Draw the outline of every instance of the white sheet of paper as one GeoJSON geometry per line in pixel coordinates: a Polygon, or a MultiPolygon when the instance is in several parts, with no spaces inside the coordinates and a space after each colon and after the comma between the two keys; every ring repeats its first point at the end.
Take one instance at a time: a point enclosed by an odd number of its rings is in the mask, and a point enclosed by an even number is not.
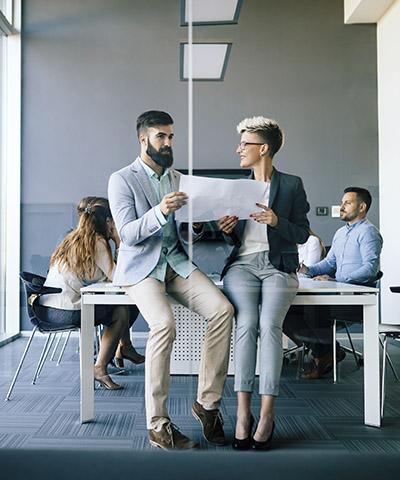
{"type": "MultiPolygon", "coordinates": [[[[245,179],[231,180],[215,178],[181,175],[180,180],[179,190],[186,193],[193,206],[193,222],[200,222],[217,220],[226,215],[235,215],[240,219],[248,219],[250,214],[260,210],[255,204],[261,202],[266,190],[266,184],[263,182],[245,179]]],[[[182,222],[188,222],[189,218],[189,202],[184,206],[175,212],[175,219],[182,222]]]]}

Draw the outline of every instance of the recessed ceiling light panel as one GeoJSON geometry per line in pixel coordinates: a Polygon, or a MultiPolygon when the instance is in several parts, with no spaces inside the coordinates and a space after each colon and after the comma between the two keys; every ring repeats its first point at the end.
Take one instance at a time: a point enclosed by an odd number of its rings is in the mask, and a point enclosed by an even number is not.
{"type": "MultiPolygon", "coordinates": [[[[204,25],[227,24],[237,24],[243,0],[192,0],[192,19],[193,25],[204,25]]],[[[188,14],[188,0],[181,0],[181,26],[187,26],[189,21],[188,14]]]]}
{"type": "MultiPolygon", "coordinates": [[[[193,80],[223,80],[227,66],[231,45],[230,43],[196,43],[192,45],[192,54],[193,76],[193,80]]],[[[189,45],[186,43],[181,43],[181,80],[188,80],[189,74],[189,45]]]]}

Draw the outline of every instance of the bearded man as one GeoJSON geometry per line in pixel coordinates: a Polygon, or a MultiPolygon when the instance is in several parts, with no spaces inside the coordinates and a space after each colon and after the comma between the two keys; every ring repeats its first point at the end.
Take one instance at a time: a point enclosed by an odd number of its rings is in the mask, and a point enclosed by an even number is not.
{"type": "Polygon", "coordinates": [[[197,398],[192,407],[192,413],[202,426],[204,438],[214,445],[223,445],[225,441],[222,419],[219,408],[227,373],[233,311],[232,305],[213,283],[188,258],[182,246],[180,235],[180,225],[176,224],[174,212],[187,203],[187,195],[179,190],[179,172],[171,168],[173,163],[172,141],[173,137],[173,120],[168,113],[154,110],[142,113],[137,120],[137,133],[140,146],[140,156],[130,165],[112,174],[110,178],[108,195],[112,213],[121,241],[113,284],[125,287],[127,293],[134,301],[150,328],[146,349],[145,380],[145,395],[147,426],[151,445],[165,449],[181,449],[198,448],[198,443],[188,438],[171,422],[167,408],[170,374],[170,357],[175,335],[175,322],[174,315],[166,294],[205,318],[207,322],[199,374],[197,398]]]}

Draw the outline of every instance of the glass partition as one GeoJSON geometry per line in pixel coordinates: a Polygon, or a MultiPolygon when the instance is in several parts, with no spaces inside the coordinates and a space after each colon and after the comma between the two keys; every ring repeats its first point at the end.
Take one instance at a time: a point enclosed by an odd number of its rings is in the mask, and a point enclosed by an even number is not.
{"type": "Polygon", "coordinates": [[[2,340],[7,337],[12,338],[19,334],[20,329],[19,320],[19,259],[20,219],[19,215],[20,205],[20,132],[21,93],[20,58],[20,14],[14,15],[15,11],[20,12],[20,1],[7,0],[0,3],[0,133],[0,276],[0,331],[2,335],[2,340]]]}
{"type": "Polygon", "coordinates": [[[0,335],[5,333],[5,208],[5,176],[4,153],[4,132],[4,105],[5,101],[4,94],[4,83],[5,65],[4,58],[6,37],[0,33],[0,196],[1,200],[0,205],[0,335]]]}
{"type": "MultiPolygon", "coordinates": [[[[275,168],[303,178],[312,207],[310,219],[317,232],[328,242],[340,222],[327,216],[328,206],[320,207],[325,214],[314,214],[316,205],[332,205],[346,182],[361,181],[357,172],[364,172],[363,182],[375,183],[374,164],[369,160],[376,145],[373,140],[366,142],[360,133],[374,131],[371,119],[375,116],[368,95],[376,83],[368,55],[359,64],[357,53],[372,36],[359,37],[343,24],[339,2],[324,2],[312,15],[307,0],[280,3],[273,0],[246,2],[239,0],[164,0],[111,2],[107,0],[49,2],[45,0],[25,0],[23,29],[24,55],[23,111],[21,201],[21,213],[20,269],[46,278],[53,254],[66,236],[75,232],[93,213],[92,206],[80,204],[86,197],[108,198],[110,175],[142,168],[141,154],[157,158],[147,134],[138,138],[135,119],[146,110],[161,110],[173,116],[173,168],[185,176],[236,181],[246,179],[250,172],[240,155],[246,149],[261,152],[261,140],[239,138],[237,126],[242,119],[260,115],[275,118],[287,133],[287,140],[274,161],[275,168]],[[358,168],[344,159],[349,151],[358,168]],[[364,81],[361,95],[353,85],[364,81]],[[362,115],[352,113],[353,100],[357,106],[362,115]],[[333,3],[332,12],[323,10],[333,3]]],[[[123,389],[96,389],[94,399],[93,423],[80,425],[80,394],[89,392],[89,403],[93,398],[93,348],[98,349],[106,329],[97,329],[95,343],[91,328],[80,350],[90,355],[80,375],[79,331],[50,339],[37,383],[45,385],[41,391],[29,382],[28,375],[22,375],[10,400],[40,397],[34,412],[49,415],[32,435],[55,448],[80,448],[149,449],[145,400],[145,368],[151,369],[156,355],[147,349],[149,337],[147,310],[137,316],[135,309],[129,309],[130,320],[135,320],[127,337],[141,356],[124,356],[122,345],[116,352],[116,362],[106,365],[111,379],[123,389]]],[[[168,372],[162,381],[164,389],[170,380],[167,405],[171,420],[205,449],[212,448],[203,438],[201,426],[192,415],[192,407],[197,398],[201,354],[208,325],[191,299],[185,307],[177,303],[183,299],[177,294],[172,308],[177,330],[170,328],[168,341],[175,339],[170,358],[162,358],[168,372]]],[[[143,170],[141,181],[123,191],[130,194],[136,187],[141,205],[130,205],[129,222],[151,217],[152,223],[119,244],[115,230],[107,224],[104,236],[111,246],[113,258],[128,262],[135,251],[139,254],[132,275],[142,268],[149,239],[151,252],[158,251],[157,262],[169,247],[162,243],[170,217],[157,209],[164,195],[151,189],[165,171],[143,170]]],[[[214,216],[200,222],[194,215],[195,205],[189,194],[189,212],[182,230],[185,240],[180,243],[192,262],[221,289],[220,275],[232,249],[223,236],[214,216]]],[[[228,353],[228,374],[221,408],[227,436],[226,450],[235,432],[236,400],[233,381],[233,345],[229,332],[218,345],[228,353]]],[[[5,213],[5,183],[1,183],[0,333],[4,331],[5,213]]],[[[34,370],[47,337],[40,336],[32,341],[32,362],[24,368],[34,370]]],[[[26,298],[20,295],[21,331],[29,334],[33,328],[26,310],[26,298]]],[[[81,320],[87,319],[95,297],[102,302],[107,291],[89,292],[81,320]]],[[[297,375],[295,366],[288,363],[282,371],[289,386],[285,394],[291,396],[290,385],[297,375]]],[[[130,303],[121,284],[107,307],[123,300],[130,303]]],[[[296,246],[292,243],[281,260],[296,263],[296,246]]],[[[6,179],[3,127],[0,131],[2,148],[1,179],[6,179]]],[[[225,377],[222,372],[219,381],[214,406],[218,406],[225,377]]],[[[204,196],[216,203],[215,190],[204,189],[204,196]]],[[[216,365],[214,360],[202,371],[206,377],[216,365]]],[[[93,278],[78,277],[88,289],[93,278]]],[[[117,220],[122,238],[126,219],[117,220]]],[[[17,416],[19,407],[12,404],[8,411],[17,416]]],[[[164,319],[167,304],[155,321],[164,319]]],[[[258,416],[259,398],[252,407],[258,416]]],[[[53,270],[49,282],[55,281],[57,271],[53,270]]],[[[105,309],[109,321],[115,312],[105,309]]],[[[10,381],[15,367],[8,365],[10,381]]],[[[21,337],[19,347],[25,346],[27,339],[21,337]]],[[[141,298],[154,302],[147,292],[141,298]]],[[[79,286],[74,290],[79,304],[79,286]]],[[[0,8],[10,1],[0,0],[0,8]]],[[[0,36],[1,45],[8,40],[0,36]]]]}

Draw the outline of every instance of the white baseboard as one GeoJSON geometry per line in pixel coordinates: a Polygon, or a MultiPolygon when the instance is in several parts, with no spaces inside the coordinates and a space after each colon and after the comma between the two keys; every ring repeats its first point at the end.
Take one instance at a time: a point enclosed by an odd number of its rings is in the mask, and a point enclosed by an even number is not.
{"type": "MultiPolygon", "coordinates": [[[[149,332],[132,332],[131,336],[133,340],[143,341],[147,341],[149,332]]],[[[11,336],[11,340],[7,341],[12,341],[19,336],[24,337],[29,337],[31,334],[31,330],[24,330],[17,334],[11,336]]],[[[352,333],[351,335],[353,340],[363,340],[363,333],[352,333]]],[[[341,333],[337,335],[337,340],[347,340],[347,334],[341,333]]],[[[79,337],[79,332],[77,331],[71,333],[71,337],[79,337]]],[[[35,335],[42,336],[46,335],[39,332],[35,335]]]]}
{"type": "MultiPolygon", "coordinates": [[[[143,338],[147,340],[148,336],[148,332],[132,332],[131,334],[132,338],[141,339],[143,338]]],[[[19,335],[23,337],[28,337],[30,336],[32,331],[30,330],[22,330],[19,335]]],[[[71,337],[79,337],[79,331],[75,331],[71,333],[71,337]]],[[[47,335],[38,331],[35,335],[42,336],[47,335]]]]}
{"type": "Polygon", "coordinates": [[[15,333],[11,334],[3,333],[4,334],[0,334],[0,347],[1,347],[15,340],[21,336],[21,334],[19,333],[15,333]]]}
{"type": "MultiPolygon", "coordinates": [[[[192,336],[189,331],[189,335],[186,334],[185,338],[179,340],[175,343],[171,360],[171,374],[193,374],[197,373],[199,361],[198,357],[200,353],[201,347],[199,340],[196,335],[192,336]],[[187,356],[194,357],[187,360],[187,356]]],[[[147,332],[132,332],[131,335],[132,341],[135,348],[143,349],[145,348],[149,333],[147,332]]],[[[347,344],[348,342],[347,335],[343,333],[340,333],[336,336],[339,342],[347,344]]],[[[231,345],[230,363],[229,374],[233,374],[233,346],[231,345]]],[[[352,335],[352,340],[363,340],[363,333],[356,333],[352,335]]],[[[30,337],[31,331],[21,331],[21,337],[30,337]]],[[[79,338],[79,331],[72,332],[71,337],[75,338],[79,338]]],[[[295,345],[290,340],[285,347],[291,347],[295,345]]],[[[38,332],[38,336],[44,337],[46,335],[38,332]]]]}

